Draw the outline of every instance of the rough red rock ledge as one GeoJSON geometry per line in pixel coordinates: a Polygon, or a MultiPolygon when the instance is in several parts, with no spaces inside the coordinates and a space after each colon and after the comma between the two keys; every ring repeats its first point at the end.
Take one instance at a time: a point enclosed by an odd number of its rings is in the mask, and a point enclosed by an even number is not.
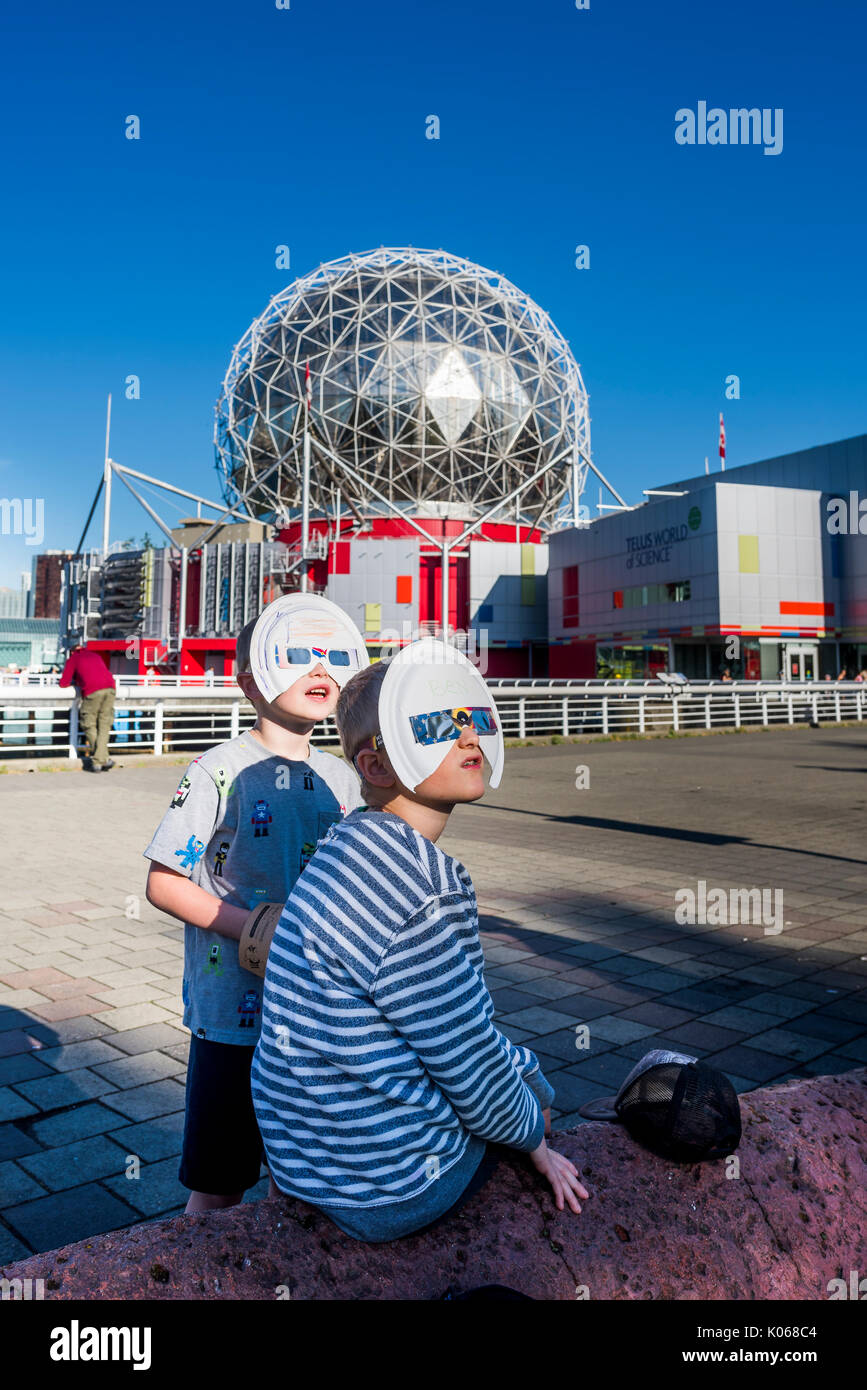
{"type": "Polygon", "coordinates": [[[863,1268],[867,1246],[867,1068],[765,1088],[741,1097],[744,1126],[739,1177],[726,1177],[726,1161],[678,1166],[643,1151],[620,1128],[592,1123],[557,1135],[555,1144],[580,1167],[591,1197],[580,1216],[557,1212],[547,1190],[520,1158],[508,1164],[459,1214],[434,1232],[385,1245],[365,1246],[348,1238],[306,1204],[288,1198],[251,1203],[222,1212],[142,1224],[10,1264],[1,1272],[8,1278],[43,1278],[48,1299],[273,1299],[278,1296],[307,1300],[374,1299],[438,1300],[450,1285],[462,1290],[490,1283],[505,1284],[541,1300],[601,1299],[826,1299],[828,1280],[863,1268]]]}

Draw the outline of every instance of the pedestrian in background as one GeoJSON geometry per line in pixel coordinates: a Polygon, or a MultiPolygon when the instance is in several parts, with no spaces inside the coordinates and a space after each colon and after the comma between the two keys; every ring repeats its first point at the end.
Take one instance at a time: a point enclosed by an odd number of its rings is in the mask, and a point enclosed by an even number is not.
{"type": "Polygon", "coordinates": [[[108,741],[114,718],[115,684],[111,672],[100,654],[79,645],[69,655],[58,683],[62,688],[74,684],[81,697],[79,723],[89,741],[90,754],[82,759],[83,770],[90,772],[108,771],[116,765],[108,756],[108,741]]]}

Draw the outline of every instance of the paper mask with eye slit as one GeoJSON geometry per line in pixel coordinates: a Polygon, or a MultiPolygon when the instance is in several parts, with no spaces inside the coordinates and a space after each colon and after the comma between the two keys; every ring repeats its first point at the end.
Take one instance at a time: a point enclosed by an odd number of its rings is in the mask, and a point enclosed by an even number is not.
{"type": "Polygon", "coordinates": [[[504,742],[499,716],[486,682],[469,660],[455,647],[433,638],[424,638],[407,646],[391,661],[380,692],[378,709],[380,738],[399,781],[413,791],[439,767],[463,728],[471,724],[479,735],[479,745],[491,768],[490,785],[497,788],[501,779],[504,759],[504,742]]]}
{"type": "Polygon", "coordinates": [[[351,619],[338,606],[322,596],[302,593],[283,596],[267,606],[257,620],[251,639],[250,668],[259,689],[268,701],[273,701],[296,681],[321,664],[341,689],[355,673],[370,665],[363,637],[351,619]]]}

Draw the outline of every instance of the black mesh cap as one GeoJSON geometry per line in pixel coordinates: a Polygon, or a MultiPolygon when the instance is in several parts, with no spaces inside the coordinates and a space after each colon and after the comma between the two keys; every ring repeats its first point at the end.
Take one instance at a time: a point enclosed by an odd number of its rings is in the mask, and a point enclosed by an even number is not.
{"type": "Polygon", "coordinates": [[[661,1156],[684,1162],[721,1158],[733,1153],[741,1140],[741,1118],[737,1095],[730,1081],[723,1073],[700,1061],[655,1064],[630,1074],[617,1096],[615,1106],[618,1117],[637,1141],[661,1156]]]}
{"type": "Polygon", "coordinates": [[[651,1067],[665,1063],[674,1063],[685,1064],[697,1061],[693,1055],[662,1049],[653,1049],[642,1057],[631,1070],[622,1084],[617,1094],[594,1099],[581,1106],[578,1111],[583,1117],[591,1120],[619,1122],[618,1103],[634,1079],[651,1067]]]}
{"type": "Polygon", "coordinates": [[[624,1124],[634,1138],[652,1151],[678,1161],[691,1162],[727,1156],[737,1148],[741,1137],[741,1122],[738,1098],[730,1081],[723,1073],[687,1054],[657,1049],[647,1053],[631,1070],[616,1095],[593,1100],[581,1107],[579,1113],[591,1120],[615,1121],[624,1124]]]}

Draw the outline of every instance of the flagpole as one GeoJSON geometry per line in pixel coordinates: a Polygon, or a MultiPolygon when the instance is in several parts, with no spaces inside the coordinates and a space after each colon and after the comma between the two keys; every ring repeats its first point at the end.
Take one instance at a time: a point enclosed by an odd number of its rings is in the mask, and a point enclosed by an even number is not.
{"type": "Polygon", "coordinates": [[[309,541],[309,497],[310,475],[310,437],[309,424],[311,396],[309,361],[306,365],[305,382],[306,386],[305,397],[305,423],[303,441],[302,513],[301,532],[301,591],[306,593],[308,589],[307,556],[309,541]]]}
{"type": "Polygon", "coordinates": [[[110,539],[111,497],[112,473],[110,454],[110,433],[112,396],[109,392],[107,405],[104,463],[104,505],[103,528],[103,559],[108,558],[110,539]]]}

